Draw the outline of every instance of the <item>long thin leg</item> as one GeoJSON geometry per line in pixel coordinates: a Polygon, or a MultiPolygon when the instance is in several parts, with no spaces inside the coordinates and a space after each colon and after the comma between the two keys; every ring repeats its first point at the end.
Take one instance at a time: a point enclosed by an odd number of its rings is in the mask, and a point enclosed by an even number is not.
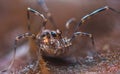
{"type": "Polygon", "coordinates": [[[78,36],[85,36],[90,38],[93,46],[93,50],[94,48],[95,50],[91,52],[94,54],[94,57],[92,56],[87,56],[86,60],[87,58],[87,61],[91,62],[89,61],[95,61],[93,58],[96,57],[100,59],[102,59],[102,56],[101,58],[99,51],[98,53],[95,47],[95,43],[93,35],[88,33],[82,32],[75,32],[73,36],[73,38],[77,37],[78,36]]]}
{"type": "Polygon", "coordinates": [[[30,18],[30,14],[28,10],[27,9],[27,14],[28,26],[27,25],[28,29],[29,33],[31,31],[31,27],[30,18]]]}
{"type": "Polygon", "coordinates": [[[38,2],[43,9],[47,15],[48,18],[52,24],[55,29],[59,29],[58,28],[53,18],[51,13],[50,13],[48,8],[44,0],[38,0],[38,2]]]}
{"type": "Polygon", "coordinates": [[[90,38],[92,42],[93,47],[95,47],[95,44],[93,35],[88,33],[82,32],[75,32],[73,36],[74,39],[76,36],[85,36],[90,38]]]}
{"type": "Polygon", "coordinates": [[[70,25],[70,24],[75,22],[77,20],[74,18],[70,18],[66,23],[65,25],[68,30],[70,25]]]}
{"type": "Polygon", "coordinates": [[[45,16],[39,12],[33,9],[28,7],[27,9],[27,13],[28,23],[28,29],[30,32],[30,13],[28,12],[31,12],[38,16],[42,17],[43,21],[43,22],[42,26],[43,24],[42,29],[44,29],[47,22],[47,20],[45,16]]]}
{"type": "Polygon", "coordinates": [[[98,9],[89,14],[88,14],[81,18],[83,19],[79,20],[81,21],[77,23],[79,24],[76,25],[74,33],[77,32],[78,29],[80,25],[82,25],[86,20],[94,15],[106,10],[110,9],[112,11],[120,14],[120,12],[119,12],[112,8],[107,6],[105,6],[103,7],[98,9]]]}
{"type": "Polygon", "coordinates": [[[13,58],[10,64],[7,68],[8,69],[6,69],[0,72],[5,72],[10,70],[12,67],[15,61],[15,58],[17,46],[18,41],[25,38],[29,38],[29,37],[34,39],[35,37],[35,35],[30,33],[24,33],[24,34],[17,36],[14,43],[14,47],[13,58]]]}
{"type": "Polygon", "coordinates": [[[66,23],[65,25],[67,29],[65,31],[65,35],[69,34],[68,33],[68,29],[69,29],[71,24],[74,23],[75,23],[76,19],[74,18],[70,18],[66,23]]]}

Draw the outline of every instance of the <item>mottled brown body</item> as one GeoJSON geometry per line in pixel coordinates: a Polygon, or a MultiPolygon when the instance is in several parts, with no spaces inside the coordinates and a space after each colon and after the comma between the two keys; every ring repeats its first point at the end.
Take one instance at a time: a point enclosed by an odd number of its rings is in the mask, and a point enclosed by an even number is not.
{"type": "Polygon", "coordinates": [[[68,52],[69,48],[72,44],[70,41],[71,40],[66,37],[63,37],[61,32],[58,30],[55,31],[51,30],[45,30],[40,34],[38,34],[36,38],[42,53],[44,55],[55,57],[60,57],[64,55],[68,52]]]}

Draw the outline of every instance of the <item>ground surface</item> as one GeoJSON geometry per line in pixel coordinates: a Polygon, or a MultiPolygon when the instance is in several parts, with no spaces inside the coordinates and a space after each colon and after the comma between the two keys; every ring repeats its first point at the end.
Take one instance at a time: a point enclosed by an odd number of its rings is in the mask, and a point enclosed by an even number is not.
{"type": "Polygon", "coordinates": [[[52,65],[49,60],[49,63],[47,65],[45,71],[44,68],[43,68],[44,66],[45,65],[41,65],[36,68],[35,63],[33,64],[28,65],[28,66],[23,69],[19,71],[22,74],[27,74],[25,73],[32,74],[38,73],[43,74],[41,73],[46,74],[46,71],[49,74],[94,74],[92,73],[97,74],[110,74],[108,73],[115,74],[119,74],[120,72],[120,61],[119,63],[120,59],[120,49],[116,49],[108,52],[104,52],[101,54],[102,58],[96,61],[94,60],[95,61],[91,60],[91,61],[87,59],[81,59],[81,63],[70,63],[70,61],[65,61],[56,59],[58,60],[56,61],[57,60],[52,61],[52,65]],[[49,70],[46,69],[49,68],[49,70]],[[40,72],[43,71],[42,73],[40,72]],[[41,66],[42,66],[43,66],[42,68],[41,66]]]}

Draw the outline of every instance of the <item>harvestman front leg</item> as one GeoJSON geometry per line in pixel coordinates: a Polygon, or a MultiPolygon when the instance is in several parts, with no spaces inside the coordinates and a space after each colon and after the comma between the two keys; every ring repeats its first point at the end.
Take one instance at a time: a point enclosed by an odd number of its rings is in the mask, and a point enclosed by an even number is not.
{"type": "Polygon", "coordinates": [[[65,25],[68,30],[69,28],[69,27],[71,23],[75,23],[76,19],[74,18],[70,18],[66,23],[65,25]]]}
{"type": "MultiPolygon", "coordinates": [[[[80,23],[79,21],[75,28],[73,35],[71,37],[70,41],[72,41],[73,40],[75,35],[74,36],[75,31],[76,33],[79,28],[79,26],[80,26],[85,22],[86,22],[87,19],[95,15],[96,14],[100,13],[101,12],[109,9],[110,10],[119,14],[120,14],[120,12],[119,12],[112,8],[107,6],[105,6],[103,7],[98,9],[86,15],[81,18],[80,23]]],[[[86,34],[86,36],[87,36],[87,35],[86,34]]]]}
{"type": "Polygon", "coordinates": [[[67,37],[68,31],[70,29],[70,25],[73,23],[77,23],[75,21],[77,20],[74,18],[70,18],[66,23],[65,25],[67,29],[65,30],[65,34],[67,37]]]}
{"type": "Polygon", "coordinates": [[[18,41],[25,38],[30,38],[35,39],[35,35],[31,33],[27,32],[27,33],[22,34],[16,37],[14,44],[14,49],[13,58],[10,64],[7,69],[6,69],[1,72],[4,72],[9,71],[12,67],[15,61],[15,58],[17,46],[18,41]]]}
{"type": "Polygon", "coordinates": [[[88,33],[82,32],[75,32],[73,37],[79,36],[78,35],[82,36],[86,37],[85,36],[90,38],[92,42],[93,47],[95,47],[94,39],[93,35],[88,33]]]}
{"type": "MultiPolygon", "coordinates": [[[[92,34],[86,33],[85,32],[76,32],[74,33],[72,38],[78,37],[77,36],[81,36],[81,37],[89,37],[91,40],[93,47],[95,49],[95,43],[94,43],[94,38],[92,34]]],[[[81,61],[77,61],[79,64],[82,64],[82,62],[81,61]]],[[[97,52],[95,52],[95,55],[99,57],[99,55],[97,54],[97,52]]],[[[77,60],[78,58],[76,58],[77,60]]],[[[88,60],[89,60],[89,57],[88,60]]],[[[94,50],[95,51],[95,50],[94,50]]],[[[92,59],[93,60],[93,59],[92,59]]]]}
{"type": "Polygon", "coordinates": [[[42,30],[44,30],[47,22],[47,20],[45,16],[39,12],[29,7],[27,9],[27,13],[28,25],[28,29],[30,32],[30,27],[31,29],[30,24],[30,13],[28,12],[31,12],[38,16],[42,17],[43,21],[42,26],[42,30]]]}
{"type": "Polygon", "coordinates": [[[77,31],[79,27],[80,26],[89,18],[101,12],[106,10],[110,10],[119,14],[120,14],[120,12],[119,12],[112,8],[108,6],[104,6],[104,7],[98,9],[86,15],[81,18],[80,22],[77,23],[79,24],[77,24],[74,32],[78,32],[77,31]]]}

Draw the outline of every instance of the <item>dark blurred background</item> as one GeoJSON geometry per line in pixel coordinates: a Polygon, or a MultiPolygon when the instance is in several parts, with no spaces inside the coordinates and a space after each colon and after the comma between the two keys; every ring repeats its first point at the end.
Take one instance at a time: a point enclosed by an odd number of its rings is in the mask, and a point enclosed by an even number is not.
{"type": "MultiPolygon", "coordinates": [[[[1,58],[8,54],[13,50],[14,44],[14,40],[16,36],[25,32],[27,32],[27,17],[26,13],[27,7],[30,7],[35,9],[43,13],[44,13],[40,6],[37,2],[37,0],[0,0],[0,58],[1,58]]],[[[66,21],[71,18],[73,17],[77,19],[76,23],[77,22],[85,15],[99,8],[107,5],[117,10],[118,11],[120,11],[120,0],[45,0],[48,7],[53,16],[54,19],[58,25],[60,29],[64,32],[66,30],[65,25],[66,21]]],[[[102,50],[100,49],[104,47],[104,45],[108,45],[104,48],[106,49],[113,45],[112,47],[119,47],[120,41],[119,36],[120,38],[120,14],[118,14],[109,10],[102,12],[99,14],[92,17],[85,23],[80,27],[80,31],[91,33],[93,34],[95,38],[96,48],[98,50],[102,50]]],[[[80,55],[84,53],[80,51],[83,49],[92,49],[92,47],[89,47],[90,40],[86,38],[82,39],[79,38],[81,37],[77,37],[77,39],[73,42],[75,42],[73,47],[72,50],[73,51],[74,49],[74,52],[70,54],[76,55],[80,55]],[[88,42],[84,42],[87,40],[88,40],[88,42]],[[78,54],[75,54],[76,53],[78,54]]],[[[37,33],[40,31],[39,28],[41,19],[32,14],[31,15],[32,31],[33,33],[37,33]]],[[[50,27],[52,28],[48,21],[47,25],[48,29],[50,27]]],[[[72,31],[73,28],[71,28],[70,32],[72,33],[73,29],[72,31]]]]}

